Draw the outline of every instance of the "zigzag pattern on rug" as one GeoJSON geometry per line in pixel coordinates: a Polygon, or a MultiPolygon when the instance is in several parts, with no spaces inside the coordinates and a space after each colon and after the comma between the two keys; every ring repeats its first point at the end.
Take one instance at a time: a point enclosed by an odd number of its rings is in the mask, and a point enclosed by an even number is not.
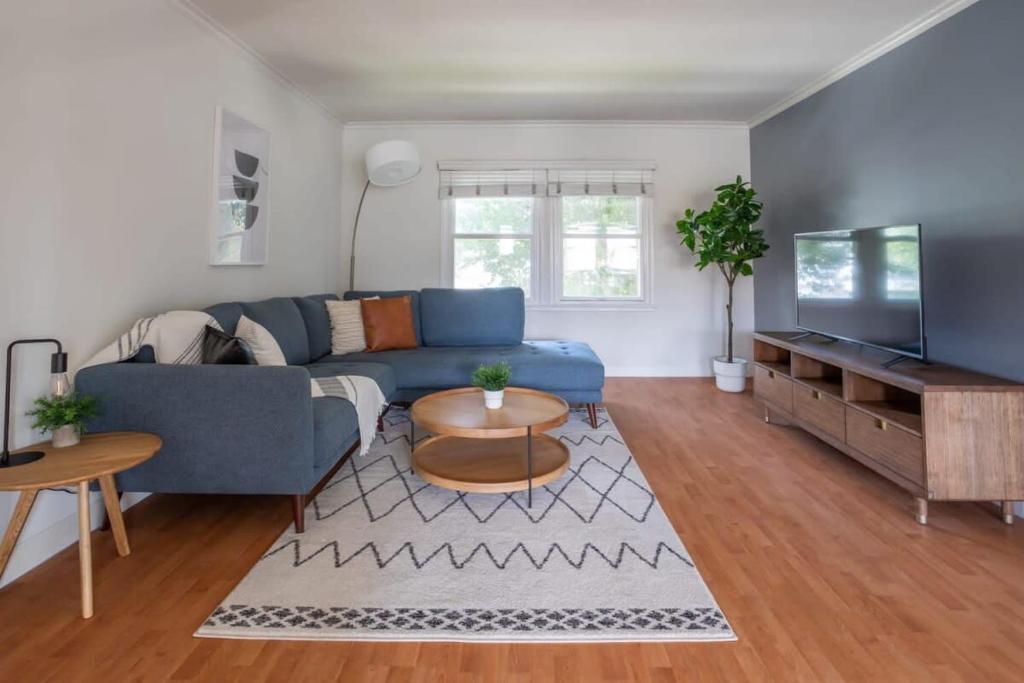
{"type": "Polygon", "coordinates": [[[520,554],[526,557],[535,569],[543,569],[553,557],[561,557],[569,566],[582,570],[588,557],[595,555],[603,560],[613,569],[618,569],[627,552],[653,569],[657,569],[664,552],[690,567],[694,567],[692,562],[664,543],[658,543],[653,558],[647,558],[627,543],[621,543],[615,555],[611,557],[589,542],[584,545],[578,559],[573,559],[556,543],[552,544],[542,558],[538,560],[521,542],[517,544],[499,560],[485,543],[478,544],[462,559],[456,559],[456,552],[451,543],[444,543],[421,559],[417,554],[414,543],[410,541],[403,542],[391,555],[383,556],[374,542],[367,543],[354,552],[343,558],[337,541],[328,542],[307,555],[302,556],[300,539],[292,539],[283,545],[268,552],[260,559],[266,559],[291,548],[294,553],[293,567],[298,567],[315,558],[329,549],[333,550],[335,568],[340,568],[369,551],[373,556],[379,569],[383,569],[400,556],[408,556],[416,569],[422,569],[438,556],[446,556],[452,567],[458,570],[466,567],[479,555],[486,556],[496,569],[505,570],[512,558],[520,554]]]}

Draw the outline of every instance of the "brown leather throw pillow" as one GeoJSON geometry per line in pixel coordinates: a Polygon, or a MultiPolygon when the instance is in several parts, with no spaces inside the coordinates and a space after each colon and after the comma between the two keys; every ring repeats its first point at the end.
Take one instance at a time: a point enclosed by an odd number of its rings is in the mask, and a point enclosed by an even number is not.
{"type": "Polygon", "coordinates": [[[370,352],[398,349],[416,348],[417,344],[412,315],[411,297],[407,295],[399,297],[360,300],[366,340],[366,350],[370,352]]]}

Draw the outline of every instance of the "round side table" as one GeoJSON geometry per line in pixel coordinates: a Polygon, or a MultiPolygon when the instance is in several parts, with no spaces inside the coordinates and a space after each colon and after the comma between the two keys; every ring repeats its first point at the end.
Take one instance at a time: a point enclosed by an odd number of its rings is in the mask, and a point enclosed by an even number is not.
{"type": "Polygon", "coordinates": [[[91,544],[91,520],[89,508],[89,481],[98,480],[119,556],[128,556],[130,550],[113,475],[146,461],[160,449],[162,442],[157,435],[135,432],[109,432],[84,436],[78,445],[55,449],[50,442],[40,443],[14,452],[41,451],[46,455],[41,459],[18,467],[0,468],[0,490],[20,491],[20,496],[0,547],[0,577],[3,573],[38,493],[42,489],[77,484],[78,490],[79,545],[82,612],[83,619],[93,616],[91,544]]]}

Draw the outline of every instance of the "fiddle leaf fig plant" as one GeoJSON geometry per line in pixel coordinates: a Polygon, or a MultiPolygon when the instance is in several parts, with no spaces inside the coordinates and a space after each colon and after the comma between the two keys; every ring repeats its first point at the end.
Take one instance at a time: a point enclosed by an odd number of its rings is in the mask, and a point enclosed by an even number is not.
{"type": "Polygon", "coordinates": [[[734,363],[733,331],[733,301],[734,285],[739,276],[749,276],[753,274],[752,261],[763,256],[769,248],[762,231],[752,227],[760,219],[763,206],[750,182],[744,180],[739,175],[734,182],[715,188],[717,196],[709,208],[699,213],[692,209],[687,209],[676,225],[682,243],[697,256],[696,266],[700,271],[711,265],[716,265],[726,280],[728,286],[727,321],[727,363],[734,363]]]}

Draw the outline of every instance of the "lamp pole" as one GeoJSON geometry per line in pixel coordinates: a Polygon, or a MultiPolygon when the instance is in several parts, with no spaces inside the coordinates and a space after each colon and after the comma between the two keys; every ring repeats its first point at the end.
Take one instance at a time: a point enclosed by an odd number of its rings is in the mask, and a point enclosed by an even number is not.
{"type": "Polygon", "coordinates": [[[349,282],[348,291],[354,290],[354,272],[356,256],[356,240],[359,220],[364,201],[371,182],[368,178],[362,192],[358,206],[353,229],[350,257],[350,265],[349,282]]]}

